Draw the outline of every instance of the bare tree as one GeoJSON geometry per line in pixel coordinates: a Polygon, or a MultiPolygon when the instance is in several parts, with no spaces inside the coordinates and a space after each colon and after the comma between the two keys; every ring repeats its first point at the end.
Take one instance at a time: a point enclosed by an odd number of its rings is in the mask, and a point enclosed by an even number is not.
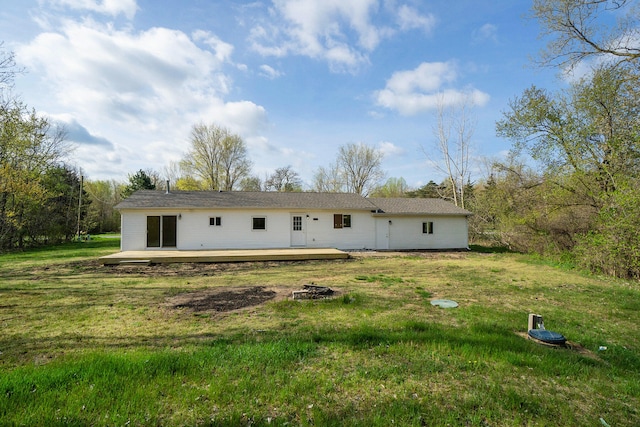
{"type": "Polygon", "coordinates": [[[313,183],[313,190],[319,192],[332,192],[332,193],[345,191],[346,185],[344,181],[344,178],[340,170],[336,164],[331,164],[327,167],[319,167],[314,174],[313,183]]]}
{"type": "Polygon", "coordinates": [[[248,191],[257,192],[262,191],[262,181],[259,176],[248,176],[243,178],[240,182],[240,191],[248,191]]]}
{"type": "Polygon", "coordinates": [[[265,191],[291,192],[296,191],[302,191],[302,181],[298,173],[294,171],[290,165],[289,166],[278,168],[265,180],[264,185],[265,191]]]}
{"type": "Polygon", "coordinates": [[[409,188],[405,180],[401,177],[399,178],[391,177],[382,185],[375,188],[371,195],[374,197],[406,197],[406,194],[409,188]]]}
{"type": "Polygon", "coordinates": [[[640,22],[640,7],[635,0],[533,0],[532,13],[541,25],[543,34],[553,37],[542,56],[541,62],[546,65],[552,65],[557,64],[571,68],[587,58],[610,56],[620,62],[637,62],[640,58],[640,38],[638,38],[638,29],[640,22]],[[599,18],[614,11],[619,20],[614,28],[608,28],[602,25],[599,18]]]}
{"type": "Polygon", "coordinates": [[[470,180],[470,153],[471,141],[475,128],[475,122],[471,117],[469,111],[470,102],[466,100],[461,101],[457,104],[452,105],[446,104],[442,96],[439,98],[436,116],[436,124],[433,130],[436,141],[436,148],[440,155],[440,161],[435,161],[427,150],[423,149],[426,157],[434,163],[436,169],[445,174],[451,186],[451,192],[450,196],[456,206],[465,208],[465,186],[470,180]]]}
{"type": "Polygon", "coordinates": [[[162,175],[166,181],[168,181],[171,188],[175,188],[177,182],[181,177],[181,171],[180,162],[176,161],[171,161],[163,167],[162,175]]]}
{"type": "Polygon", "coordinates": [[[20,68],[17,68],[15,60],[15,53],[4,49],[4,42],[0,42],[0,95],[2,95],[1,90],[5,87],[11,87],[13,83],[16,74],[21,74],[24,70],[20,68]]]}
{"type": "Polygon", "coordinates": [[[385,176],[381,166],[383,155],[381,151],[361,143],[357,144],[352,143],[340,147],[336,163],[343,176],[347,187],[347,191],[366,196],[374,189],[385,176]]]}
{"type": "Polygon", "coordinates": [[[240,136],[233,134],[228,129],[212,124],[208,125],[202,124],[193,125],[190,141],[192,146],[181,163],[181,167],[186,173],[195,175],[202,179],[210,190],[217,190],[232,191],[241,179],[249,175],[251,168],[251,163],[247,156],[246,145],[240,136]]]}

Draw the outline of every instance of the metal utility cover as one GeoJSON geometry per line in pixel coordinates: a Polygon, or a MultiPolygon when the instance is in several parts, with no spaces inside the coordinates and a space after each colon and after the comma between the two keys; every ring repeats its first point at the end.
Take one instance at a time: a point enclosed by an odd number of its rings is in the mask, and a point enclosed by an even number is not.
{"type": "Polygon", "coordinates": [[[532,329],[528,331],[529,336],[533,338],[549,344],[558,344],[560,345],[566,343],[566,338],[562,335],[556,332],[551,331],[543,329],[532,329]]]}
{"type": "Polygon", "coordinates": [[[431,305],[436,306],[438,306],[442,308],[454,308],[458,307],[458,303],[452,300],[439,299],[437,300],[433,300],[431,301],[431,305]]]}

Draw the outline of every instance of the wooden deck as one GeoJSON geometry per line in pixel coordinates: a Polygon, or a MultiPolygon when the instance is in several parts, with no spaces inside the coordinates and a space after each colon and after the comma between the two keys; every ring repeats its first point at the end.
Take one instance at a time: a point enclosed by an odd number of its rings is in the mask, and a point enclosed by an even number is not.
{"type": "Polygon", "coordinates": [[[99,260],[105,265],[132,264],[186,263],[214,263],[233,262],[266,261],[311,260],[336,259],[342,259],[349,258],[349,254],[334,248],[286,248],[284,249],[268,249],[234,250],[166,251],[127,251],[101,257],[99,260]]]}

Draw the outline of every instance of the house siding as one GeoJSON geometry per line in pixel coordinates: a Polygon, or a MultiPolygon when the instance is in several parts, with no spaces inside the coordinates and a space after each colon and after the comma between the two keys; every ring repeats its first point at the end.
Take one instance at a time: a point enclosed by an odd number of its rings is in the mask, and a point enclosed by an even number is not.
{"type": "MultiPolygon", "coordinates": [[[[176,216],[180,213],[175,210],[156,210],[143,212],[135,211],[123,211],[121,213],[121,251],[152,250],[159,250],[168,249],[163,247],[153,248],[147,248],[147,216],[176,216]]],[[[171,249],[181,249],[181,221],[177,220],[177,239],[176,246],[171,249]]]]}
{"type": "MultiPolygon", "coordinates": [[[[175,216],[176,246],[170,249],[185,250],[233,249],[260,249],[298,247],[321,248],[329,247],[348,250],[367,249],[389,250],[452,249],[468,248],[468,217],[471,213],[443,200],[398,198],[384,199],[367,199],[354,194],[310,193],[227,192],[164,192],[140,190],[117,206],[121,213],[121,251],[168,249],[167,247],[147,248],[147,216],[175,216]],[[252,230],[252,217],[266,217],[266,230],[252,230]],[[336,227],[334,223],[340,224],[340,215],[350,215],[350,227],[336,227]],[[424,222],[433,222],[433,234],[423,233],[424,222]],[[302,230],[292,231],[292,216],[302,217],[302,223],[296,218],[296,223],[302,230]],[[222,221],[214,220],[212,226],[209,218],[218,218],[222,221]]],[[[172,243],[172,239],[161,240],[172,243]]]]}
{"type": "Polygon", "coordinates": [[[371,249],[375,248],[375,237],[371,231],[375,228],[374,220],[369,213],[354,211],[343,211],[337,210],[335,211],[310,212],[307,221],[308,228],[307,241],[307,247],[335,247],[339,249],[371,249]],[[347,228],[334,228],[334,214],[346,214],[351,215],[351,227],[347,228]]]}
{"type": "Polygon", "coordinates": [[[306,246],[311,248],[332,247],[340,249],[373,249],[375,245],[375,238],[370,231],[374,228],[374,220],[369,213],[354,211],[310,211],[258,209],[250,210],[219,209],[215,210],[152,210],[144,211],[122,210],[122,228],[121,251],[164,249],[162,248],[146,248],[146,217],[153,215],[178,215],[176,250],[243,249],[286,248],[291,246],[291,214],[301,214],[305,222],[306,238],[306,246]],[[351,228],[333,229],[333,215],[336,213],[351,215],[351,228]],[[266,217],[266,230],[252,230],[252,217],[266,217]],[[221,217],[221,226],[210,225],[210,217],[221,217]]]}
{"type": "MultiPolygon", "coordinates": [[[[379,221],[379,223],[391,221],[388,234],[389,238],[388,249],[393,250],[426,249],[464,249],[468,248],[468,226],[466,217],[442,217],[438,216],[434,217],[425,216],[423,217],[385,217],[383,221],[379,221]],[[426,234],[422,232],[422,224],[425,222],[433,222],[434,234],[426,234]]],[[[385,249],[380,246],[379,249],[385,249]]]]}

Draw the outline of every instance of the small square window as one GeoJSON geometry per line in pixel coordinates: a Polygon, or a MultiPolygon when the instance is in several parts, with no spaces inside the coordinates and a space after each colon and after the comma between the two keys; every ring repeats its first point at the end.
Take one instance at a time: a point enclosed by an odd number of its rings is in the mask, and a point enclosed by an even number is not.
{"type": "Polygon", "coordinates": [[[213,226],[221,226],[221,217],[211,217],[209,218],[210,222],[210,225],[213,226]]]}
{"type": "Polygon", "coordinates": [[[433,234],[433,222],[423,222],[422,225],[422,230],[423,234],[433,234]]]}
{"type": "Polygon", "coordinates": [[[343,215],[343,227],[346,228],[350,228],[351,226],[351,215],[343,215]]]}
{"type": "Polygon", "coordinates": [[[253,217],[252,220],[252,229],[255,230],[266,230],[266,217],[253,217]]]}

